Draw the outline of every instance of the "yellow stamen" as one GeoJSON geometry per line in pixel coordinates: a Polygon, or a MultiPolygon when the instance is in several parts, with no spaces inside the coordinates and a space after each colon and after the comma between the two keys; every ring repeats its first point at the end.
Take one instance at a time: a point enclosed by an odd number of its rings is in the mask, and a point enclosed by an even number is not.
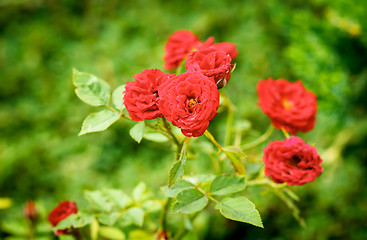
{"type": "Polygon", "coordinates": [[[189,108],[190,107],[194,106],[197,102],[193,99],[190,99],[189,102],[188,106],[189,104],[189,108]]]}
{"type": "Polygon", "coordinates": [[[282,103],[285,109],[288,110],[292,108],[293,107],[293,103],[292,102],[285,98],[283,98],[282,101],[282,103]]]}

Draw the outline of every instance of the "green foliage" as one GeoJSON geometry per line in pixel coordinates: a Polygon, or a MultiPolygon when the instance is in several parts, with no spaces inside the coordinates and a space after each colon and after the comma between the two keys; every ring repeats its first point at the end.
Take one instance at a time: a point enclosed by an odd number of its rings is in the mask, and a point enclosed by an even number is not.
{"type": "Polygon", "coordinates": [[[235,198],[226,198],[217,204],[215,208],[219,210],[220,210],[221,214],[227,218],[238,221],[249,223],[259,227],[263,228],[263,224],[260,217],[259,212],[255,209],[255,205],[249,200],[245,197],[237,197],[235,198]]]}
{"type": "Polygon", "coordinates": [[[202,210],[208,203],[208,198],[201,192],[195,189],[187,189],[180,192],[177,196],[177,202],[173,204],[172,210],[175,212],[179,212],[188,214],[189,213],[193,213],[202,210]]]}
{"type": "Polygon", "coordinates": [[[244,177],[240,177],[235,175],[225,175],[223,176],[219,176],[214,179],[212,183],[210,188],[210,192],[215,195],[225,195],[237,192],[244,190],[246,186],[245,179],[244,177]]]}
{"type": "Polygon", "coordinates": [[[73,69],[73,84],[77,87],[75,91],[77,95],[81,100],[90,105],[95,106],[99,106],[108,104],[110,97],[111,92],[110,87],[106,82],[98,78],[91,74],[77,71],[76,69],[73,69]]]}
{"type": "Polygon", "coordinates": [[[145,125],[144,121],[141,121],[134,125],[134,126],[130,131],[130,135],[133,139],[139,143],[140,143],[144,135],[145,129],[145,125]]]}
{"type": "Polygon", "coordinates": [[[120,116],[119,114],[110,110],[102,110],[102,111],[90,114],[83,122],[82,128],[79,134],[79,136],[87,133],[103,131],[105,130],[111,125],[118,120],[119,120],[120,116]]]}

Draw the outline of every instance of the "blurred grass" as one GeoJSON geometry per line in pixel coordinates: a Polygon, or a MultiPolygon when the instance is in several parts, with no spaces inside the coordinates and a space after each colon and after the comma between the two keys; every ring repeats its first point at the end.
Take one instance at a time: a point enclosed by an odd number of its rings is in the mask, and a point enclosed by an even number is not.
{"type": "MultiPolygon", "coordinates": [[[[3,234],[1,226],[12,219],[20,219],[25,201],[31,198],[36,201],[45,214],[61,200],[81,199],[83,190],[110,187],[121,188],[128,192],[142,179],[158,192],[159,186],[166,184],[167,175],[173,156],[167,144],[159,144],[143,141],[139,146],[129,136],[128,132],[132,125],[125,121],[119,121],[106,132],[77,137],[82,121],[93,109],[77,99],[71,81],[71,68],[94,74],[107,81],[113,88],[133,80],[132,76],[147,68],[163,68],[164,45],[169,35],[180,29],[191,30],[203,40],[214,35],[216,42],[229,41],[238,46],[237,68],[225,90],[237,108],[235,119],[252,121],[252,129],[244,133],[243,141],[250,141],[264,132],[270,122],[257,106],[256,84],[259,79],[284,78],[293,81],[301,79],[308,89],[314,91],[318,98],[319,108],[315,130],[302,136],[310,143],[315,142],[323,159],[325,171],[315,182],[292,189],[303,198],[299,205],[309,227],[304,230],[299,227],[283,203],[270,194],[261,197],[260,190],[248,191],[264,219],[265,231],[243,224],[228,222],[218,216],[203,215],[198,221],[203,221],[200,236],[207,239],[232,239],[239,235],[243,239],[367,239],[367,192],[366,187],[367,159],[365,147],[367,142],[366,108],[367,84],[367,3],[358,0],[266,1],[220,1],[198,0],[177,1],[59,0],[1,0],[0,5],[0,197],[9,197],[15,202],[12,208],[0,211],[0,238],[3,234]]],[[[210,160],[201,154],[189,162],[187,172],[207,172],[211,169],[210,160]]],[[[211,123],[210,129],[222,142],[226,118],[224,112],[211,123]]],[[[277,132],[271,139],[282,138],[277,132]]],[[[258,155],[261,149],[252,152],[258,155]]]]}

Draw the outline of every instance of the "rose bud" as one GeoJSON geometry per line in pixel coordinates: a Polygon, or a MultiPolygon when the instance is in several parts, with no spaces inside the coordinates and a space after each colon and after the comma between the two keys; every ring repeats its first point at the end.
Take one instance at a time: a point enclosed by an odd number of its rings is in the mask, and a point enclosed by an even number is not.
{"type": "Polygon", "coordinates": [[[26,218],[27,218],[32,222],[34,222],[36,220],[37,216],[37,212],[35,207],[35,203],[32,201],[27,201],[25,205],[23,213],[26,218]]]}

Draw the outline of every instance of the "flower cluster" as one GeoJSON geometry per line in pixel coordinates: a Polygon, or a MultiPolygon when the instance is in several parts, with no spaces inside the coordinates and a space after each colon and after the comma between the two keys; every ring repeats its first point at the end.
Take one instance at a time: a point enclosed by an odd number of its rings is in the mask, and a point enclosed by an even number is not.
{"type": "MultiPolygon", "coordinates": [[[[313,93],[306,90],[300,80],[294,83],[281,79],[275,80],[271,79],[258,81],[257,90],[259,101],[259,105],[264,113],[269,116],[273,125],[277,128],[294,134],[298,132],[306,132],[313,129],[315,124],[317,108],[317,102],[316,97],[313,93]]],[[[301,138],[292,136],[282,141],[272,141],[264,150],[263,160],[265,164],[265,174],[270,177],[274,182],[279,183],[285,182],[289,185],[301,185],[313,181],[322,173],[323,169],[320,165],[322,161],[318,154],[315,147],[307,145],[301,138]]]]}
{"type": "Polygon", "coordinates": [[[186,30],[180,30],[170,36],[166,45],[164,57],[166,69],[173,69],[178,67],[186,57],[187,59],[185,65],[187,72],[176,75],[163,72],[157,69],[146,69],[134,76],[135,82],[127,82],[124,93],[124,104],[132,120],[137,121],[154,119],[158,117],[163,117],[172,122],[173,125],[179,127],[184,135],[190,137],[197,137],[202,135],[208,127],[210,121],[216,116],[219,105],[219,94],[218,89],[224,87],[229,80],[232,68],[234,67],[232,60],[237,57],[238,53],[234,44],[227,42],[213,44],[215,38],[211,37],[202,43],[200,39],[191,32],[186,30]]]}

